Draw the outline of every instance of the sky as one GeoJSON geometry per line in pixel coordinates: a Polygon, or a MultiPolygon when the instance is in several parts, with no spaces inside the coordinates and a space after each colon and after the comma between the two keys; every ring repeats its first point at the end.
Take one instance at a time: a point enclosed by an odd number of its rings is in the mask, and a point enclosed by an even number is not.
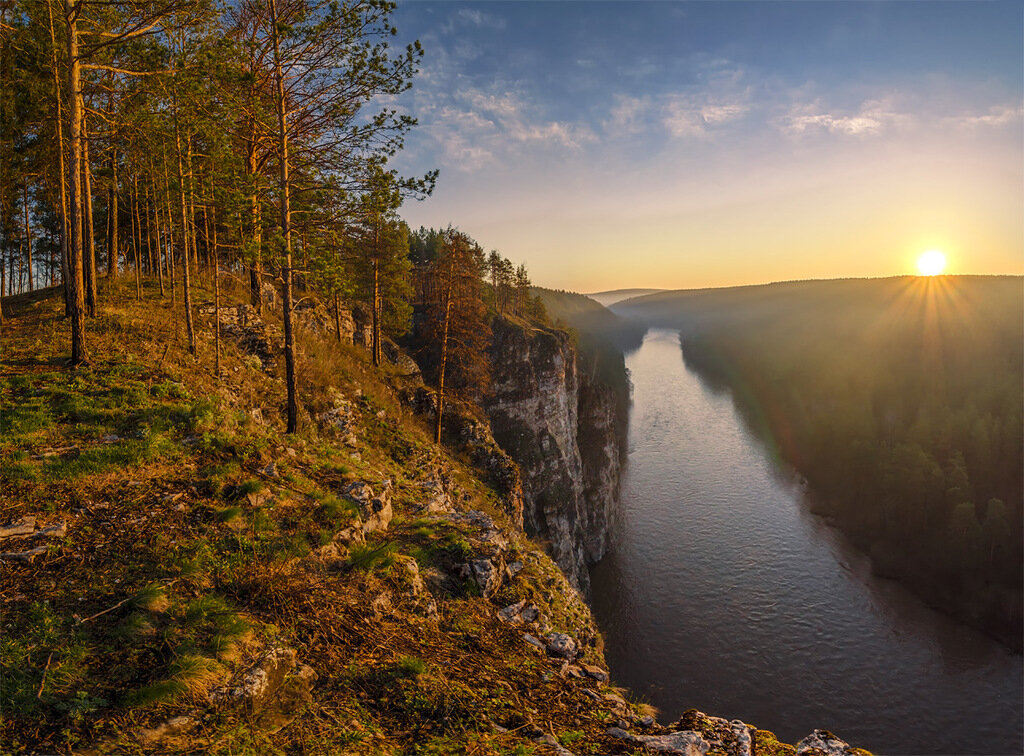
{"type": "Polygon", "coordinates": [[[413,228],[454,226],[528,270],[537,285],[587,292],[630,287],[699,288],[799,279],[914,274],[916,257],[930,248],[946,253],[949,273],[1024,274],[1024,2],[441,2],[401,0],[392,18],[401,44],[418,38],[426,52],[413,86],[394,104],[420,120],[393,164],[405,176],[439,168],[438,184],[431,198],[407,202],[400,213],[413,228]]]}

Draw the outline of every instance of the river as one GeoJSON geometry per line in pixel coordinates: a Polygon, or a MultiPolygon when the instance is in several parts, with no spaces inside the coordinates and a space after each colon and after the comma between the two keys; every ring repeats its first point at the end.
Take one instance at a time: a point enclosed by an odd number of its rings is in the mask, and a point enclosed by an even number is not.
{"type": "Polygon", "coordinates": [[[779,469],[744,423],[727,392],[715,391],[685,367],[677,333],[653,329],[626,361],[633,386],[628,458],[608,555],[592,571],[592,605],[607,642],[606,654],[614,678],[657,706],[669,722],[691,707],[772,730],[784,741],[795,742],[816,728],[827,728],[854,745],[882,754],[1021,754],[1024,750],[1024,679],[1022,659],[985,636],[931,610],[897,584],[871,575],[868,560],[810,510],[792,471],[779,469]]]}

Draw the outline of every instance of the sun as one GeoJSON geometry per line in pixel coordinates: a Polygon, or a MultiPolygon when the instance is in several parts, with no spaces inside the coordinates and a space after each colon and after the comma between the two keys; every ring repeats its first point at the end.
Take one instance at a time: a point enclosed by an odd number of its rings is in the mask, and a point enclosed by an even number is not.
{"type": "Polygon", "coordinates": [[[933,249],[924,252],[917,258],[917,266],[920,274],[924,276],[933,276],[941,274],[944,270],[946,266],[946,257],[944,253],[938,250],[933,249]]]}

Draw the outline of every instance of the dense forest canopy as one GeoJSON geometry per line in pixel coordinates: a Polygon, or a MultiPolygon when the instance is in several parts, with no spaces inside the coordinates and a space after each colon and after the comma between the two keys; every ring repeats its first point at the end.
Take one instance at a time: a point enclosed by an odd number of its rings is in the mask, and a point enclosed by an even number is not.
{"type": "Polygon", "coordinates": [[[806,476],[819,508],[870,551],[878,571],[904,577],[930,597],[1019,643],[1021,610],[1024,429],[1022,422],[1022,381],[1024,377],[1024,290],[1021,278],[963,276],[790,283],[720,290],[663,293],[620,304],[615,310],[682,330],[683,359],[717,384],[728,386],[748,420],[779,455],[806,476]]]}

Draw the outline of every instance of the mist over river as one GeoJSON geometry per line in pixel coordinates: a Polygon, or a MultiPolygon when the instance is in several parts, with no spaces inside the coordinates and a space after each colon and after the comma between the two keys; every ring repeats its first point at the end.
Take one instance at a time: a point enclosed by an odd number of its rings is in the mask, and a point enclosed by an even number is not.
{"type": "Polygon", "coordinates": [[[852,744],[880,754],[1021,754],[1024,750],[1024,677],[1022,659],[989,638],[930,609],[896,583],[871,576],[868,560],[810,511],[792,471],[779,469],[736,411],[728,393],[714,391],[685,367],[677,333],[654,329],[626,360],[633,386],[628,459],[609,553],[592,571],[592,604],[607,641],[607,656],[614,678],[662,709],[662,721],[671,721],[689,707],[774,730],[782,741],[795,742],[817,727],[831,730],[852,744]]]}

